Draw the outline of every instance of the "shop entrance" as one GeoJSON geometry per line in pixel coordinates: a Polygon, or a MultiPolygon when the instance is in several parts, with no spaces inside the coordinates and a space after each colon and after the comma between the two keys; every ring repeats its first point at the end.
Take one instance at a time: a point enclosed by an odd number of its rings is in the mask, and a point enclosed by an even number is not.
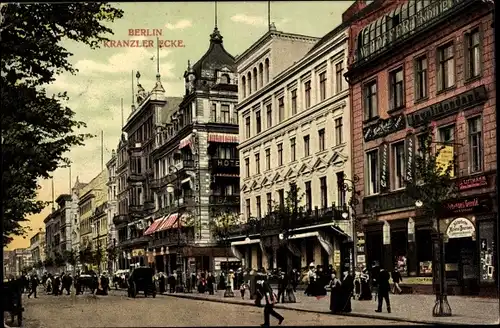
{"type": "Polygon", "coordinates": [[[457,238],[449,239],[445,247],[445,254],[446,264],[445,268],[448,285],[452,288],[455,287],[455,291],[463,295],[475,295],[479,292],[477,268],[477,261],[476,242],[470,237],[465,238],[457,238]]]}

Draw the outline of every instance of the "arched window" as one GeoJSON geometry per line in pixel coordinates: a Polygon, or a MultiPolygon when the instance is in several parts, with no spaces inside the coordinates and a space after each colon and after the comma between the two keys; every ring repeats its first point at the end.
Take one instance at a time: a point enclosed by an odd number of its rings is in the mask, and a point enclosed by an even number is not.
{"type": "Polygon", "coordinates": [[[262,87],[263,85],[263,65],[261,62],[259,65],[259,86],[262,87]]]}
{"type": "Polygon", "coordinates": [[[246,80],[245,76],[243,76],[241,82],[242,80],[242,84],[241,85],[243,98],[247,97],[246,96],[246,80]]]}
{"type": "Polygon", "coordinates": [[[253,69],[253,74],[254,78],[253,83],[253,88],[255,92],[258,88],[257,83],[258,82],[257,75],[257,69],[255,66],[253,69]]]}
{"type": "Polygon", "coordinates": [[[228,84],[230,83],[230,79],[228,74],[224,74],[221,76],[220,83],[223,84],[228,84]]]}
{"type": "Polygon", "coordinates": [[[252,77],[250,72],[248,72],[247,77],[248,90],[248,94],[249,96],[252,92],[252,77]]]}
{"type": "Polygon", "coordinates": [[[269,83],[269,59],[267,58],[266,57],[264,70],[265,76],[265,82],[266,84],[269,83]]]}

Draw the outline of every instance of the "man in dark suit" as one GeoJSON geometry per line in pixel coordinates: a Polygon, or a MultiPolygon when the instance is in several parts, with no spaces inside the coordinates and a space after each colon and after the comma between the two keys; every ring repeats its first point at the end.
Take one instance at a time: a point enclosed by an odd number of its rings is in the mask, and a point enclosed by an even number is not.
{"type": "Polygon", "coordinates": [[[265,298],[266,302],[264,309],[264,323],[260,326],[266,327],[270,327],[270,314],[274,317],[279,320],[280,326],[284,319],[285,318],[274,310],[274,305],[277,301],[276,296],[268,282],[263,280],[261,280],[256,283],[258,283],[258,287],[261,291],[265,298]]]}
{"type": "Polygon", "coordinates": [[[377,312],[382,312],[383,299],[384,300],[385,300],[387,308],[388,313],[391,313],[390,300],[389,301],[390,284],[389,279],[390,281],[390,274],[385,269],[381,269],[378,275],[378,307],[376,311],[377,312]]]}

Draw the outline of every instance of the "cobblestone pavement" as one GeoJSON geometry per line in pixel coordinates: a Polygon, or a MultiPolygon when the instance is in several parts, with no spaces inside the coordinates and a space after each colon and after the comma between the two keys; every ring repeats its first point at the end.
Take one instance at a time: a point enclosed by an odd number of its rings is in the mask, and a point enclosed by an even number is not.
{"type": "MultiPolygon", "coordinates": [[[[493,324],[499,322],[499,303],[497,299],[454,296],[447,297],[453,313],[452,317],[437,318],[432,316],[432,309],[434,305],[435,296],[431,295],[407,294],[401,295],[390,295],[391,309],[393,313],[386,313],[385,303],[382,314],[374,312],[377,306],[375,301],[353,301],[352,306],[353,312],[347,315],[354,317],[377,318],[382,319],[432,324],[434,323],[443,324],[493,324]]],[[[320,313],[329,313],[329,296],[320,299],[305,296],[303,292],[299,291],[296,293],[297,303],[289,304],[280,304],[275,307],[279,308],[320,313]]],[[[213,301],[251,304],[254,301],[248,300],[243,300],[239,297],[229,298],[223,298],[223,291],[219,291],[216,295],[212,295],[194,293],[190,294],[171,294],[171,296],[186,297],[211,300],[213,301]]],[[[235,292],[235,296],[238,296],[239,292],[235,292]]]]}
{"type": "MultiPolygon", "coordinates": [[[[135,299],[127,298],[124,292],[112,291],[109,296],[65,296],[40,295],[37,299],[23,297],[23,304],[25,308],[24,317],[24,328],[59,328],[82,327],[142,327],[177,326],[201,327],[214,326],[259,326],[263,321],[262,308],[197,300],[182,299],[162,296],[144,298],[142,295],[135,299]]],[[[355,325],[387,325],[402,324],[389,320],[374,320],[363,318],[336,316],[328,314],[308,313],[282,309],[277,311],[285,317],[284,325],[288,326],[355,325]]],[[[276,326],[278,322],[272,317],[271,325],[276,326]]]]}

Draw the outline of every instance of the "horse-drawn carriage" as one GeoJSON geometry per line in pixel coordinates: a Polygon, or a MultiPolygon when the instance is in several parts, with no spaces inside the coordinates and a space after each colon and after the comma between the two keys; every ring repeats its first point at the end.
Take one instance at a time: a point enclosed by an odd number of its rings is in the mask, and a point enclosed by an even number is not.
{"type": "Polygon", "coordinates": [[[17,322],[18,326],[22,326],[22,314],[24,310],[22,306],[22,293],[23,285],[20,279],[15,280],[4,282],[1,295],[2,295],[2,308],[4,312],[9,312],[11,319],[11,323],[15,322],[14,321],[14,317],[17,317],[17,322]]]}
{"type": "Polygon", "coordinates": [[[129,279],[128,290],[128,297],[136,297],[139,291],[144,291],[145,298],[146,297],[151,294],[155,299],[156,295],[156,288],[155,284],[153,280],[154,274],[154,269],[147,267],[139,267],[134,269],[130,275],[129,279]]]}

